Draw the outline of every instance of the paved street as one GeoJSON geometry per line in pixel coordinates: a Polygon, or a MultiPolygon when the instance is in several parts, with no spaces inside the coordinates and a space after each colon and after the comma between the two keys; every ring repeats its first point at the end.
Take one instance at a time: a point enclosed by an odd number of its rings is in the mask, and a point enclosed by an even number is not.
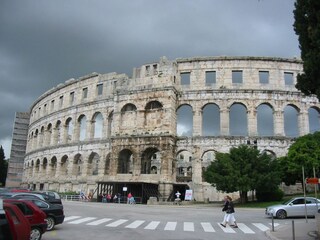
{"type": "MultiPolygon", "coordinates": [[[[45,233],[42,240],[48,240],[99,239],[111,239],[124,240],[129,238],[132,240],[137,239],[150,239],[151,234],[153,239],[159,240],[166,239],[229,239],[248,239],[252,240],[259,239],[267,239],[265,235],[265,231],[271,228],[271,219],[264,217],[264,209],[236,209],[236,216],[239,228],[235,229],[230,227],[224,228],[219,225],[223,218],[223,214],[220,207],[216,207],[208,205],[174,206],[171,205],[167,206],[129,205],[125,204],[108,204],[84,202],[64,202],[66,219],[62,225],[58,225],[54,231],[45,233]]],[[[284,224],[286,220],[275,222],[275,225],[284,224]]]]}

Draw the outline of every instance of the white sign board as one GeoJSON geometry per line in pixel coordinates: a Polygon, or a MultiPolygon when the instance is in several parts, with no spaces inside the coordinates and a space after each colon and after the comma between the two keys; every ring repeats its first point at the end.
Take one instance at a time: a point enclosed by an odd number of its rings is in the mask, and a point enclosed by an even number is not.
{"type": "Polygon", "coordinates": [[[126,192],[127,191],[127,187],[123,187],[123,191],[126,192]]]}
{"type": "Polygon", "coordinates": [[[186,190],[185,195],[185,200],[189,200],[190,202],[192,199],[192,190],[186,190]]]}

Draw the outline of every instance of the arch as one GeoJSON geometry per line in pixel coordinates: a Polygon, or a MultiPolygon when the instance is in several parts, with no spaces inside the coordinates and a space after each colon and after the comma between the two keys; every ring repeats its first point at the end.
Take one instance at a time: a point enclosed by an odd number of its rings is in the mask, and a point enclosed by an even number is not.
{"type": "Polygon", "coordinates": [[[47,169],[48,161],[46,157],[43,159],[43,168],[42,166],[43,170],[46,170],[47,169]]]}
{"type": "Polygon", "coordinates": [[[88,175],[98,175],[99,164],[100,158],[99,154],[95,153],[97,152],[92,152],[89,157],[88,161],[87,172],[88,175]]]}
{"type": "Polygon", "coordinates": [[[79,140],[82,141],[86,139],[86,132],[87,124],[87,120],[85,115],[80,115],[78,119],[79,131],[80,132],[79,136],[79,140]]]}
{"type": "Polygon", "coordinates": [[[257,108],[257,124],[258,136],[274,136],[274,118],[273,114],[274,110],[270,104],[266,103],[261,103],[257,108]]]}
{"type": "Polygon", "coordinates": [[[122,114],[123,112],[132,111],[136,111],[137,109],[137,108],[134,104],[130,103],[128,103],[124,105],[121,110],[122,114]]]}
{"type": "Polygon", "coordinates": [[[192,108],[190,105],[184,104],[186,105],[181,105],[177,110],[177,135],[180,136],[184,136],[191,137],[193,133],[193,113],[192,108]]]}
{"type": "Polygon", "coordinates": [[[177,155],[176,174],[177,182],[188,182],[192,180],[192,153],[191,153],[187,150],[180,150],[177,155]]]}
{"type": "Polygon", "coordinates": [[[247,109],[245,105],[241,103],[233,103],[230,108],[229,119],[229,125],[230,135],[233,136],[248,136],[248,126],[247,109]]]}
{"type": "Polygon", "coordinates": [[[98,112],[94,114],[93,119],[93,125],[94,129],[93,130],[94,134],[94,138],[102,138],[103,128],[103,117],[101,113],[99,112],[98,112]]]}
{"type": "Polygon", "coordinates": [[[211,103],[209,103],[204,106],[202,110],[202,136],[219,136],[220,134],[220,109],[218,105],[211,103]]]}
{"type": "Polygon", "coordinates": [[[148,110],[159,109],[163,108],[163,106],[160,102],[155,100],[156,101],[151,101],[146,104],[145,110],[148,110]]]}
{"type": "Polygon", "coordinates": [[[131,150],[127,149],[124,149],[120,151],[118,157],[118,167],[117,172],[121,174],[125,174],[132,173],[133,167],[133,154],[131,150]]]}
{"type": "Polygon", "coordinates": [[[78,153],[78,154],[75,155],[73,162],[73,168],[72,175],[75,176],[80,176],[82,174],[83,162],[82,155],[78,153]]]}
{"type": "Polygon", "coordinates": [[[36,172],[39,172],[40,166],[40,159],[37,159],[35,164],[35,168],[36,172]]]}
{"type": "Polygon", "coordinates": [[[53,156],[50,161],[50,171],[49,175],[52,177],[55,176],[56,172],[57,164],[57,160],[56,156],[53,156]]]}
{"type": "Polygon", "coordinates": [[[67,143],[72,141],[73,139],[73,135],[74,127],[73,122],[71,117],[69,117],[66,121],[66,130],[67,134],[66,141],[67,143]]]}
{"type": "Polygon", "coordinates": [[[290,137],[297,137],[299,134],[299,130],[298,117],[299,111],[297,107],[293,105],[289,104],[284,108],[284,126],[285,136],[290,137]]]}
{"type": "Polygon", "coordinates": [[[58,144],[62,143],[62,129],[61,125],[62,125],[60,120],[58,120],[55,125],[56,137],[55,135],[56,141],[55,143],[58,144]]]}
{"type": "Polygon", "coordinates": [[[151,167],[153,166],[158,167],[161,165],[156,161],[160,161],[159,160],[156,153],[157,153],[160,151],[156,148],[148,148],[142,153],[141,160],[141,174],[151,174],[151,167]]]}
{"type": "Polygon", "coordinates": [[[312,133],[313,133],[320,130],[320,112],[318,107],[310,107],[308,110],[309,129],[309,132],[312,133]]]}
{"type": "Polygon", "coordinates": [[[64,155],[63,157],[62,155],[61,162],[60,170],[61,174],[65,175],[64,174],[66,175],[64,176],[68,176],[68,172],[69,160],[68,155],[64,155]]]}

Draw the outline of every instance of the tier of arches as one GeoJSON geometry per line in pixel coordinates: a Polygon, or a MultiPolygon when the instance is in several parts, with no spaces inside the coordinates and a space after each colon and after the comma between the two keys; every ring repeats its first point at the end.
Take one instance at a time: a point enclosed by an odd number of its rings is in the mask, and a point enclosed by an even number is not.
{"type": "MultiPolygon", "coordinates": [[[[248,108],[246,104],[238,101],[234,101],[226,108],[221,108],[217,103],[207,103],[202,106],[200,110],[195,109],[191,104],[181,104],[176,111],[177,116],[176,127],[176,132],[177,136],[227,136],[280,136],[295,137],[320,130],[320,123],[319,119],[320,113],[318,106],[310,106],[307,111],[303,111],[295,105],[289,103],[281,108],[275,109],[270,103],[266,102],[260,104],[254,108],[248,108]],[[195,121],[198,126],[193,126],[195,121]],[[200,115],[201,120],[196,118],[200,115]]],[[[109,113],[106,118],[103,112],[94,112],[91,117],[86,114],[82,113],[77,116],[75,120],[70,116],[65,117],[65,120],[59,119],[54,122],[49,122],[30,131],[28,138],[27,152],[43,147],[52,146],[93,139],[107,138],[111,136],[114,123],[114,115],[113,111],[109,113]]],[[[145,118],[144,126],[147,127],[153,119],[159,119],[160,112],[163,112],[163,105],[158,101],[152,101],[145,105],[144,120],[145,118]]],[[[137,106],[131,103],[127,103],[121,108],[120,119],[126,119],[126,124],[130,123],[133,127],[136,126],[138,111],[137,106]]]]}

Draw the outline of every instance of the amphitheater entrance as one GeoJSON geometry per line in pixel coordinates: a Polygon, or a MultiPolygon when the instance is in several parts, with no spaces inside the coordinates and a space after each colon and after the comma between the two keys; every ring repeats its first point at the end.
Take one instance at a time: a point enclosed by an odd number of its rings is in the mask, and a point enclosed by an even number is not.
{"type": "Polygon", "coordinates": [[[98,182],[97,192],[98,196],[97,200],[102,202],[102,196],[105,194],[110,194],[112,199],[111,200],[112,202],[121,203],[127,203],[127,196],[129,192],[134,196],[136,203],[146,204],[150,197],[156,197],[160,200],[161,196],[158,190],[158,184],[147,183],[139,182],[131,183],[133,182],[98,182]],[[118,197],[114,198],[115,194],[118,197]]]}

